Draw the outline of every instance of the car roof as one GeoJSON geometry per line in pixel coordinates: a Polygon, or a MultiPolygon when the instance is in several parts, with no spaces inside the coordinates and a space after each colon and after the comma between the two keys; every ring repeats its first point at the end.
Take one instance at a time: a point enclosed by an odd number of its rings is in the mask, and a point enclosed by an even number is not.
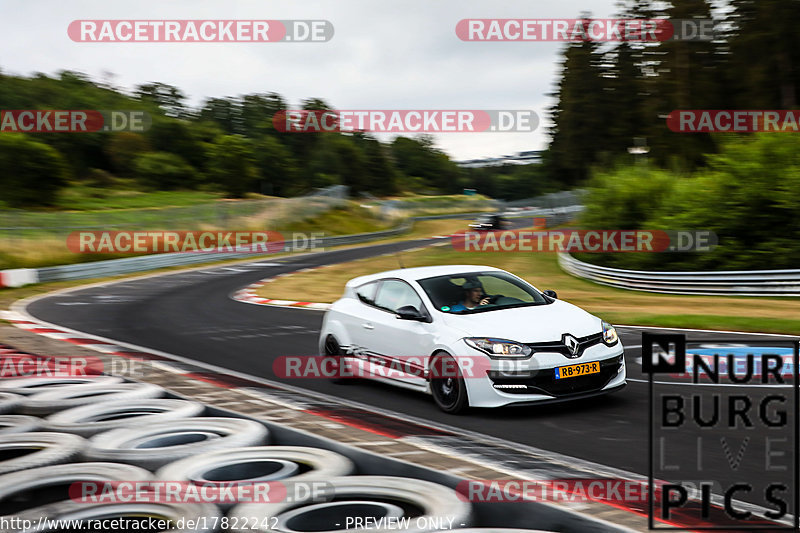
{"type": "Polygon", "coordinates": [[[348,281],[347,286],[356,286],[376,280],[387,278],[396,278],[408,281],[414,281],[437,276],[488,271],[498,271],[502,272],[502,270],[494,267],[475,265],[440,265],[436,266],[416,267],[391,270],[373,274],[358,277],[348,281]]]}

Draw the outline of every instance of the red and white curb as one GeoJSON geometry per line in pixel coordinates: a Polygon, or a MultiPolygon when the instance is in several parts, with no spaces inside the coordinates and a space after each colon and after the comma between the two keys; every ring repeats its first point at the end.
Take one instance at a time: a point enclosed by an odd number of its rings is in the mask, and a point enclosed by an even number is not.
{"type": "MultiPolygon", "coordinates": [[[[258,295],[257,291],[269,283],[281,278],[293,275],[336,266],[340,264],[327,264],[314,267],[305,268],[292,272],[279,274],[259,281],[249,285],[231,294],[232,299],[243,303],[281,307],[299,308],[321,310],[326,310],[333,304],[316,302],[276,299],[266,298],[258,295]]],[[[405,253],[419,251],[430,247],[447,245],[446,243],[437,242],[409,249],[402,251],[405,253]]],[[[372,259],[387,256],[395,256],[397,252],[392,251],[369,258],[372,259]]],[[[433,238],[441,239],[452,237],[452,235],[448,236],[434,236],[433,238]]]]}
{"type": "Polygon", "coordinates": [[[318,269],[324,267],[316,267],[303,269],[291,273],[281,274],[261,280],[245,287],[237,291],[231,295],[232,299],[244,303],[282,307],[303,308],[308,309],[325,310],[329,308],[331,304],[324,303],[264,298],[258,295],[256,291],[268,283],[272,282],[279,278],[294,274],[318,269]]]}
{"type": "Polygon", "coordinates": [[[16,311],[0,311],[0,319],[7,321],[14,326],[51,339],[59,340],[107,354],[133,359],[161,359],[161,357],[148,352],[132,349],[128,347],[92,337],[84,336],[79,333],[35,320],[16,311]]]}

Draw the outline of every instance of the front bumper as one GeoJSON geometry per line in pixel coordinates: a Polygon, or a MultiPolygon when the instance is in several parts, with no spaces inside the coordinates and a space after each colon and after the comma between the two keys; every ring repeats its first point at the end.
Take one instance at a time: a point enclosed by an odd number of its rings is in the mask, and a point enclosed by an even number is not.
{"type": "Polygon", "coordinates": [[[518,366],[512,371],[499,368],[486,371],[485,379],[465,379],[471,407],[496,407],[512,404],[546,403],[578,399],[617,391],[626,385],[626,368],[622,343],[612,346],[598,345],[586,350],[582,357],[575,359],[567,359],[561,354],[534,354],[526,368],[518,366]],[[600,363],[600,373],[583,376],[555,379],[555,367],[596,361],[600,363]]]}

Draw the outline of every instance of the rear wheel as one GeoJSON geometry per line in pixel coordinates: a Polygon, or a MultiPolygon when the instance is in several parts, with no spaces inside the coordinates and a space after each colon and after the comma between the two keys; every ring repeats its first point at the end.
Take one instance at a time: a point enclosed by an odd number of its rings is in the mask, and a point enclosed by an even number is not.
{"type": "MultiPolygon", "coordinates": [[[[331,370],[336,376],[340,375],[340,368],[343,363],[343,351],[335,337],[332,335],[327,335],[324,346],[324,357],[333,359],[330,365],[331,370]]],[[[331,377],[330,382],[337,384],[343,384],[349,381],[345,378],[339,377],[331,377]]]]}
{"type": "Polygon", "coordinates": [[[444,352],[440,352],[431,357],[430,370],[430,386],[433,397],[438,407],[443,411],[450,414],[458,414],[469,406],[466,384],[455,359],[450,355],[444,352]]]}

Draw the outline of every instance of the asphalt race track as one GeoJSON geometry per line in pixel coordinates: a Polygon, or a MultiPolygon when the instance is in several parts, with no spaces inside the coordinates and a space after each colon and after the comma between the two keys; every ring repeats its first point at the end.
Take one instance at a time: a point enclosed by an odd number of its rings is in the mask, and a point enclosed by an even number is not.
{"type": "MultiPolygon", "coordinates": [[[[28,312],[39,319],[73,329],[174,354],[280,382],[271,369],[275,357],[286,355],[309,355],[317,353],[317,339],[323,312],[252,305],[231,300],[230,294],[244,286],[270,276],[319,265],[337,263],[415,247],[432,241],[426,239],[274,259],[264,258],[240,264],[144,278],[85,289],[39,299],[28,306],[28,312]]],[[[429,396],[374,383],[361,381],[339,386],[322,379],[291,380],[292,385],[448,425],[646,475],[648,467],[648,387],[641,372],[641,329],[620,328],[630,380],[626,389],[614,395],[565,403],[489,410],[472,409],[466,415],[454,416],[440,413],[429,396]]],[[[764,435],[756,433],[736,472],[720,462],[708,466],[706,478],[728,483],[741,480],[757,483],[764,475],[764,435]]],[[[696,457],[695,436],[702,434],[700,429],[682,429],[681,438],[669,443],[672,457],[696,457]]],[[[692,339],[711,338],[742,342],[742,335],[692,332],[692,339]]],[[[755,401],[767,393],[763,387],[748,391],[755,401]]],[[[764,505],[761,495],[736,497],[764,505]]],[[[707,394],[714,387],[702,387],[700,393],[707,394]]],[[[787,472],[787,484],[791,485],[791,474],[787,472]]],[[[740,443],[730,442],[735,451],[740,443]]],[[[789,420],[793,412],[789,405],[789,420]]]]}

